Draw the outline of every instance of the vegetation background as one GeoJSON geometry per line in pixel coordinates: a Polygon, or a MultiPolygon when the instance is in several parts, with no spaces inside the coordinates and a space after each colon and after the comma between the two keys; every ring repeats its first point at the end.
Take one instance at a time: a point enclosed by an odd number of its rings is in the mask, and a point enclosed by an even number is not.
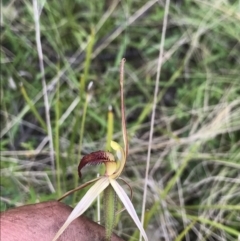
{"type": "MultiPolygon", "coordinates": [[[[81,156],[90,152],[106,148],[107,124],[108,107],[112,106],[114,117],[114,140],[122,142],[120,114],[119,87],[119,66],[122,56],[127,59],[125,70],[125,101],[130,150],[126,168],[123,176],[131,185],[134,193],[133,202],[140,218],[142,211],[144,190],[147,197],[144,222],[150,240],[237,240],[240,232],[240,1],[222,0],[175,0],[170,2],[166,25],[166,35],[163,37],[164,15],[168,9],[168,1],[155,0],[101,1],[64,0],[58,1],[2,0],[1,32],[1,211],[16,206],[59,198],[65,192],[96,176],[99,168],[88,167],[83,170],[83,180],[77,180],[77,166],[81,156]],[[158,89],[156,107],[152,109],[156,83],[158,89]],[[154,110],[154,120],[152,141],[150,146],[152,110],[154,110]],[[161,58],[159,58],[160,42],[164,44],[161,58]],[[151,155],[148,163],[148,147],[151,155]],[[92,88],[88,88],[92,81],[92,88]]],[[[126,240],[138,240],[135,226],[128,214],[122,212],[115,231],[126,240]]],[[[65,202],[73,206],[84,194],[83,192],[67,197],[65,202]]],[[[84,214],[97,221],[96,204],[84,214]]],[[[123,186],[128,193],[128,186],[123,186]]]]}

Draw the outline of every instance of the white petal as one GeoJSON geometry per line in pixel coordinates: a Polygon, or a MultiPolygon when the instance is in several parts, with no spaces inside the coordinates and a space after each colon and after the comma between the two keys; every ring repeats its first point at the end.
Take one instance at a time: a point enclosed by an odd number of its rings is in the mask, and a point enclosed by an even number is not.
{"type": "Polygon", "coordinates": [[[110,182],[115,191],[120,199],[124,205],[126,209],[134,221],[141,233],[145,241],[149,241],[148,240],[147,236],[139,219],[136,213],[135,208],[134,208],[132,203],[125,192],[123,188],[119,185],[117,181],[113,179],[110,179],[110,182]]]}
{"type": "Polygon", "coordinates": [[[60,235],[61,235],[71,222],[77,218],[82,214],[83,214],[96,198],[109,184],[109,178],[105,177],[103,177],[94,184],[87,192],[77,205],[72,211],[63,225],[60,229],[55,236],[52,241],[56,241],[60,235]]]}

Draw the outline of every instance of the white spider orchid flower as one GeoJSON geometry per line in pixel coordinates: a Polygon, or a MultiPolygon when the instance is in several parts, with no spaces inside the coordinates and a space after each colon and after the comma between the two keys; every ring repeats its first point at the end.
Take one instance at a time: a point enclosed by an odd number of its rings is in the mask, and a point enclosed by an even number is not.
{"type": "MultiPolygon", "coordinates": [[[[145,241],[149,241],[143,227],[136,213],[134,206],[122,187],[121,187],[117,181],[125,166],[126,160],[128,153],[128,146],[124,110],[123,85],[123,71],[125,59],[123,59],[121,63],[120,80],[121,100],[122,122],[122,126],[124,145],[124,149],[117,143],[111,140],[111,147],[116,153],[117,159],[116,161],[112,153],[104,151],[99,151],[93,152],[83,157],[78,167],[79,176],[81,177],[81,170],[85,165],[89,164],[93,165],[102,163],[105,164],[105,172],[104,176],[99,177],[88,182],[68,192],[62,197],[58,200],[60,200],[72,193],[85,187],[93,183],[94,184],[87,192],[72,211],[68,218],[60,229],[55,236],[52,241],[56,241],[73,220],[74,220],[84,213],[97,197],[102,192],[111,186],[123,204],[125,208],[134,221],[145,241]]],[[[111,232],[110,235],[111,238],[111,232]]]]}

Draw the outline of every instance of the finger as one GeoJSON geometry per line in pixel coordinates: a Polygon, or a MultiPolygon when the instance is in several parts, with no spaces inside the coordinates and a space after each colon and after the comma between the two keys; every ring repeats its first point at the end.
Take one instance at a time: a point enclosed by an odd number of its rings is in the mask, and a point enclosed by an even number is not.
{"type": "MultiPolygon", "coordinates": [[[[0,218],[1,228],[1,241],[31,241],[35,240],[42,241],[50,241],[61,227],[72,210],[70,207],[62,203],[54,201],[24,206],[6,211],[2,213],[0,218]]],[[[67,240],[86,241],[100,240],[104,240],[105,234],[105,229],[101,226],[85,217],[81,216],[70,224],[68,228],[64,232],[59,239],[59,241],[67,240]]],[[[115,241],[124,241],[113,234],[112,240],[115,241]]]]}

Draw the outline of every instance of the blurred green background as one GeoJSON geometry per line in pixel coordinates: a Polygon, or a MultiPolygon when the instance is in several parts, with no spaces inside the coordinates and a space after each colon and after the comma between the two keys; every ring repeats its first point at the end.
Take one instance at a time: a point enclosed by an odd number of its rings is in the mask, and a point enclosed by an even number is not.
{"type": "MultiPolygon", "coordinates": [[[[86,167],[83,171],[83,180],[78,180],[77,169],[80,158],[85,154],[98,150],[105,149],[106,144],[108,107],[112,105],[114,116],[114,139],[122,144],[119,79],[119,67],[121,58],[125,57],[127,61],[125,67],[125,107],[130,148],[127,164],[123,176],[132,187],[134,193],[133,202],[139,216],[141,212],[151,117],[165,7],[165,1],[144,1],[140,0],[116,1],[67,1],[38,1],[37,12],[32,1],[11,0],[2,2],[1,27],[1,210],[26,204],[58,198],[67,191],[96,176],[99,171],[99,167],[86,167]],[[44,67],[40,70],[39,51],[39,45],[42,49],[44,67]],[[37,28],[36,21],[39,15],[40,35],[36,37],[37,28]],[[89,91],[88,87],[90,82],[94,83],[89,91]]],[[[150,240],[236,240],[239,234],[240,208],[240,51],[240,1],[216,0],[209,1],[187,0],[174,0],[170,2],[157,102],[150,163],[145,219],[145,226],[150,240]]],[[[135,226],[128,214],[123,211],[116,227],[116,232],[127,240],[138,240],[135,226]]],[[[64,201],[72,206],[84,195],[85,189],[74,197],[70,196],[64,201]]],[[[96,204],[85,213],[96,222],[96,204]]],[[[125,191],[129,192],[128,187],[124,185],[125,191]]]]}

